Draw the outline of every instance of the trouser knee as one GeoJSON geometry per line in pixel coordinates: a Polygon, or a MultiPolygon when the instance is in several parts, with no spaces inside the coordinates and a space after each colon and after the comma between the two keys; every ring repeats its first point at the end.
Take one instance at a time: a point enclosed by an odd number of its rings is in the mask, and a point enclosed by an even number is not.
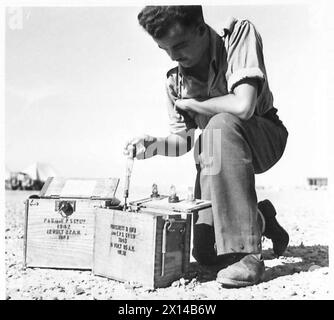
{"type": "Polygon", "coordinates": [[[241,119],[234,115],[229,113],[224,112],[215,115],[211,117],[205,128],[206,129],[220,129],[229,131],[232,130],[237,130],[240,125],[241,125],[242,121],[241,119]]]}

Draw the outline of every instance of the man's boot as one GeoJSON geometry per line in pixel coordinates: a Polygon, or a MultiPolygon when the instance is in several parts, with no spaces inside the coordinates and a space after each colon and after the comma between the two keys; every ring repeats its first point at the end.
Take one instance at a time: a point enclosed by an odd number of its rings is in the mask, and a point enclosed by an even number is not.
{"type": "Polygon", "coordinates": [[[265,272],[265,268],[263,260],[260,253],[258,254],[247,254],[239,261],[223,269],[218,272],[216,281],[222,284],[223,287],[230,288],[237,288],[244,287],[257,284],[261,281],[265,272]]]}
{"type": "Polygon", "coordinates": [[[274,255],[278,256],[282,255],[286,249],[289,242],[289,237],[288,233],[284,229],[278,222],[276,219],[276,210],[272,204],[269,200],[265,200],[258,203],[258,208],[261,212],[264,218],[265,222],[265,229],[263,235],[268,238],[272,240],[273,246],[274,255]]]}

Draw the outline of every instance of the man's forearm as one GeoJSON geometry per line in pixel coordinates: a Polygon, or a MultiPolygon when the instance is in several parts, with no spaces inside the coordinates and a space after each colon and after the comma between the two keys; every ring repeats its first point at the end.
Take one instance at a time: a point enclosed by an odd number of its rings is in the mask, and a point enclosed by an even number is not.
{"type": "Polygon", "coordinates": [[[177,134],[172,134],[166,137],[161,137],[157,138],[155,145],[155,149],[154,154],[163,156],[176,157],[181,156],[185,154],[191,150],[194,144],[194,129],[192,129],[187,131],[183,131],[177,134]]]}
{"type": "Polygon", "coordinates": [[[233,114],[238,117],[245,120],[249,118],[252,114],[254,110],[253,105],[247,101],[244,101],[237,96],[233,94],[229,94],[227,95],[211,98],[207,100],[201,101],[193,100],[193,110],[198,113],[211,116],[217,114],[225,112],[233,114]]]}
{"type": "Polygon", "coordinates": [[[220,96],[207,99],[208,100],[199,101],[195,99],[181,99],[177,100],[175,104],[177,108],[187,111],[191,111],[200,114],[211,116],[224,112],[233,114],[238,117],[244,120],[248,119],[253,115],[257,101],[257,94],[258,86],[256,80],[246,80],[248,81],[241,84],[234,88],[234,92],[223,96],[220,96]]]}

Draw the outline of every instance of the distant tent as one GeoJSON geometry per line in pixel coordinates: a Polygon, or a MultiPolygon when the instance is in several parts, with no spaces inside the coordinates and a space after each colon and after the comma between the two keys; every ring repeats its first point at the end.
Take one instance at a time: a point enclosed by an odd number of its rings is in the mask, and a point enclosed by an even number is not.
{"type": "Polygon", "coordinates": [[[5,170],[5,180],[8,181],[10,180],[11,176],[11,172],[6,165],[5,170]]]}
{"type": "Polygon", "coordinates": [[[5,188],[6,190],[10,190],[12,189],[11,184],[11,172],[7,167],[6,165],[5,170],[5,188]]]}
{"type": "Polygon", "coordinates": [[[57,176],[57,174],[55,170],[50,164],[37,162],[22,170],[21,171],[21,172],[27,174],[32,180],[45,182],[46,181],[48,177],[53,177],[57,176]]]}

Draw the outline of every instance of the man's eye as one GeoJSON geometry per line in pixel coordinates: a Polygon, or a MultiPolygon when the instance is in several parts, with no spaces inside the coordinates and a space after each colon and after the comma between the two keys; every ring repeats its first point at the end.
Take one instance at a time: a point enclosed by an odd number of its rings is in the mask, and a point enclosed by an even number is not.
{"type": "Polygon", "coordinates": [[[174,48],[176,50],[180,50],[186,47],[185,43],[184,45],[183,43],[182,45],[180,45],[174,48]]]}

